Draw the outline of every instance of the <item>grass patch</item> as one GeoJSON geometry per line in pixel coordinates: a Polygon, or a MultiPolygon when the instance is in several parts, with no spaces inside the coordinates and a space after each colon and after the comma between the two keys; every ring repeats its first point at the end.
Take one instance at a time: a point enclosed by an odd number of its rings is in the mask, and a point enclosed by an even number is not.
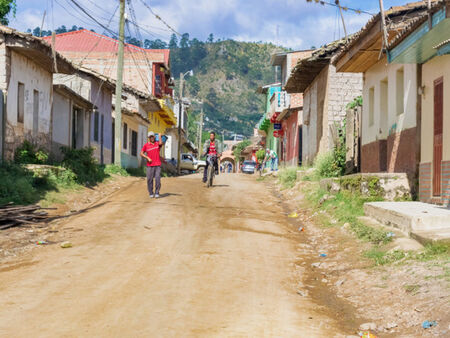
{"type": "Polygon", "coordinates": [[[407,293],[416,294],[417,294],[421,286],[417,284],[412,284],[414,285],[404,285],[404,288],[407,293]]]}
{"type": "Polygon", "coordinates": [[[420,261],[441,260],[445,260],[449,261],[450,259],[450,244],[442,244],[435,243],[431,244],[427,244],[422,252],[416,254],[414,258],[420,261]]]}
{"type": "Polygon", "coordinates": [[[107,175],[118,175],[123,176],[125,177],[130,175],[127,170],[123,168],[113,164],[109,164],[105,166],[104,173],[107,175]]]}
{"type": "Polygon", "coordinates": [[[146,177],[146,167],[141,167],[139,168],[127,168],[126,170],[129,175],[135,177],[146,177]]]}
{"type": "MultiPolygon", "coordinates": [[[[393,239],[387,236],[388,231],[371,227],[358,220],[359,217],[364,215],[363,203],[380,199],[377,197],[363,197],[360,193],[343,190],[335,195],[330,196],[326,190],[320,188],[318,182],[313,182],[308,188],[304,190],[307,199],[315,208],[318,212],[322,210],[332,217],[337,220],[339,225],[349,223],[351,231],[360,239],[375,244],[384,244],[389,242],[393,239]]],[[[321,216],[321,221],[330,224],[330,222],[325,221],[323,216],[321,216]]]]}
{"type": "Polygon", "coordinates": [[[278,180],[281,185],[283,189],[288,189],[294,187],[295,183],[297,179],[297,172],[298,168],[296,167],[288,167],[290,168],[285,168],[280,170],[278,174],[278,180]]]}
{"type": "Polygon", "coordinates": [[[407,257],[407,253],[401,250],[395,250],[391,252],[389,252],[383,251],[378,248],[372,248],[364,253],[364,256],[373,260],[374,260],[375,265],[379,266],[382,265],[390,264],[404,259],[407,257]]]}

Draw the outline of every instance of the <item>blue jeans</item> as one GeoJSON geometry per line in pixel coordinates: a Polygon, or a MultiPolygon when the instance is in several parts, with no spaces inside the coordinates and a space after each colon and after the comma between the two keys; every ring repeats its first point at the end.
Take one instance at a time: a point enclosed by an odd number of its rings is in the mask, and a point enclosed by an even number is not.
{"type": "Polygon", "coordinates": [[[277,171],[278,169],[278,158],[272,158],[271,161],[270,168],[271,166],[271,171],[277,171]]]}

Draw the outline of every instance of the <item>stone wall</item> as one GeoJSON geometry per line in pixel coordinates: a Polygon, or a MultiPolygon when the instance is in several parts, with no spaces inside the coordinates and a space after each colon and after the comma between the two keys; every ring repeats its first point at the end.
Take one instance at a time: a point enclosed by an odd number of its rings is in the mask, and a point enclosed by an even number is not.
{"type": "Polygon", "coordinates": [[[412,195],[412,186],[407,175],[405,174],[398,174],[382,173],[380,174],[356,174],[335,178],[321,179],[320,184],[321,188],[326,190],[334,194],[344,190],[354,192],[358,192],[365,196],[378,196],[390,201],[401,199],[410,199],[412,195]]]}

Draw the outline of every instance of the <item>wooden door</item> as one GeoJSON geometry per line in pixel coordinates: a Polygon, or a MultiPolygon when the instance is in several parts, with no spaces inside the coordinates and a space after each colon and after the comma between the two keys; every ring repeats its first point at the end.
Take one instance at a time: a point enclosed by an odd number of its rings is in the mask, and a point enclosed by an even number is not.
{"type": "Polygon", "coordinates": [[[441,166],[442,162],[443,142],[443,78],[435,80],[434,85],[434,134],[433,157],[433,196],[441,196],[441,185],[442,171],[441,166]]]}

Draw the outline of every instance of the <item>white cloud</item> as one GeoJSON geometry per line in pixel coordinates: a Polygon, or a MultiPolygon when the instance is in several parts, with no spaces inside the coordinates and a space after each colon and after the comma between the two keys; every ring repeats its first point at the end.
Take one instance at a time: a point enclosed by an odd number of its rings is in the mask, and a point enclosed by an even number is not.
{"type": "MultiPolygon", "coordinates": [[[[336,9],[331,7],[312,4],[299,0],[286,0],[282,1],[268,0],[248,0],[244,1],[232,0],[146,0],[159,15],[176,30],[181,33],[188,32],[192,38],[196,37],[204,41],[211,32],[217,38],[231,38],[242,41],[264,41],[276,43],[296,49],[304,49],[309,48],[313,45],[320,46],[338,37],[339,27],[341,35],[343,35],[340,17],[336,16],[336,9]],[[277,39],[277,25],[279,29],[279,34],[277,39]]],[[[12,26],[21,30],[40,26],[44,10],[48,11],[44,29],[51,29],[64,25],[68,27],[75,25],[94,29],[99,32],[104,31],[73,6],[68,0],[18,0],[18,9],[17,18],[11,21],[12,26]],[[52,1],[54,5],[52,14],[51,7],[52,1]]],[[[141,32],[144,38],[160,38],[167,41],[172,33],[162,22],[157,20],[139,0],[133,1],[139,24],[144,28],[141,32]]],[[[81,5],[102,22],[105,23],[117,6],[117,1],[77,0],[81,5]]],[[[369,18],[367,15],[357,15],[353,13],[345,13],[345,19],[349,32],[354,32],[361,28],[369,18]]],[[[118,31],[117,14],[111,25],[113,30],[118,31]]]]}

